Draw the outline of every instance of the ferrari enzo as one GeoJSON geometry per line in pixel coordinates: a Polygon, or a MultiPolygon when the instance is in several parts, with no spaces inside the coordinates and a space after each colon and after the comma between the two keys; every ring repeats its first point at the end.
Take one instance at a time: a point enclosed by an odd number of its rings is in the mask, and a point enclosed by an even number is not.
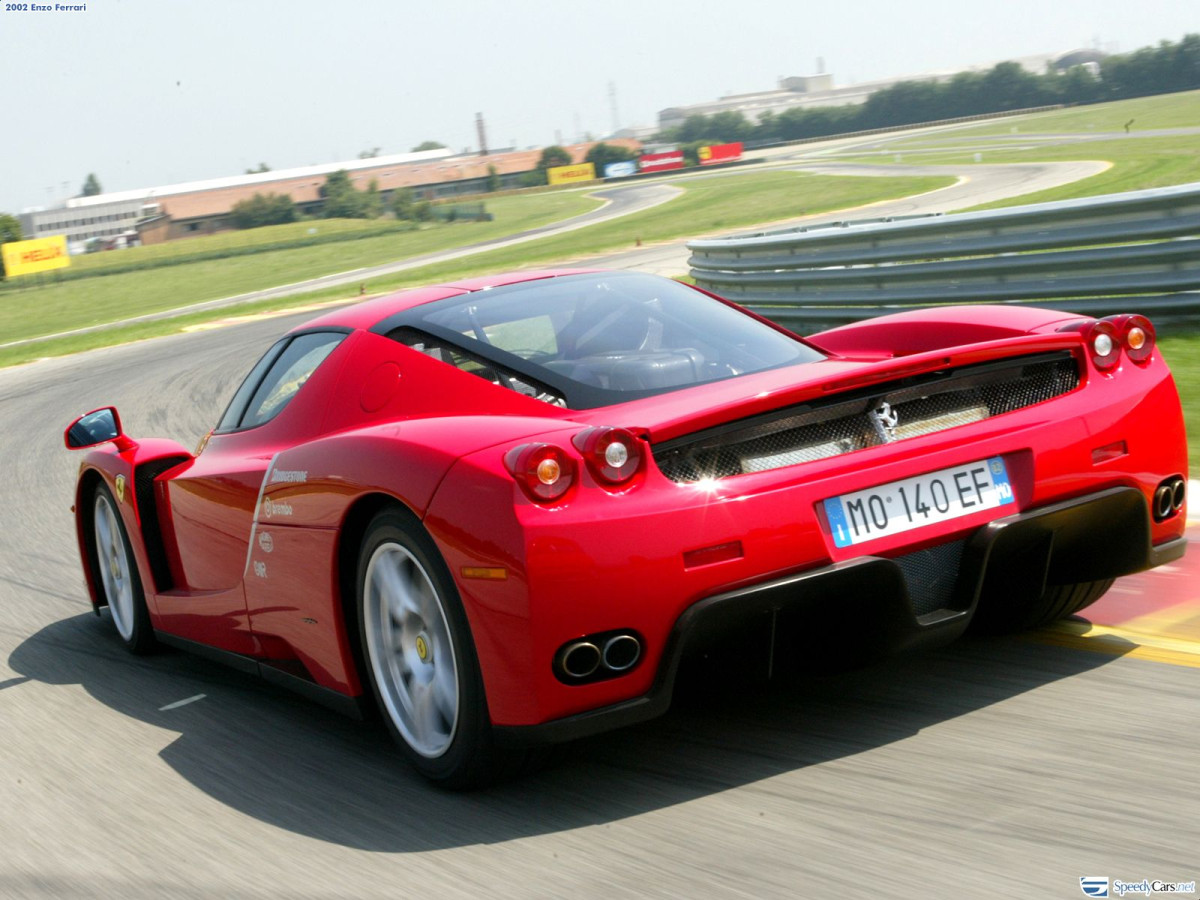
{"type": "Polygon", "coordinates": [[[736,637],[739,661],[767,669],[813,645],[888,650],[950,640],[969,628],[1015,631],[1076,613],[1101,596],[1116,578],[1176,559],[1184,552],[1186,448],[1179,398],[1149,321],[1136,314],[1099,319],[1026,307],[976,306],[905,312],[802,337],[684,283],[628,272],[552,271],[498,276],[401,292],[328,313],[282,336],[254,365],[195,454],[171,440],[130,438],[112,407],[84,414],[64,432],[68,448],[85,448],[73,504],[85,578],[96,612],[106,605],[121,641],[137,654],[160,642],[209,655],[356,715],[376,706],[403,753],[424,776],[449,787],[478,784],[543,746],[654,717],[667,709],[681,662],[736,637]]]}

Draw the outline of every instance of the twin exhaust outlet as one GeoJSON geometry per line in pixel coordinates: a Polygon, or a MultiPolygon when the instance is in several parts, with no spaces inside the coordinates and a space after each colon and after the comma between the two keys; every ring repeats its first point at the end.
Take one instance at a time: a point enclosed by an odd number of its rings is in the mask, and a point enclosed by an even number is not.
{"type": "Polygon", "coordinates": [[[588,636],[565,644],[555,655],[554,671],[559,680],[569,684],[579,684],[618,676],[632,669],[642,657],[642,642],[638,636],[629,631],[617,631],[588,636]]]}
{"type": "Polygon", "coordinates": [[[1178,513],[1183,508],[1186,497],[1186,483],[1182,477],[1176,476],[1166,480],[1159,485],[1154,494],[1152,511],[1155,522],[1161,522],[1178,513]]]}

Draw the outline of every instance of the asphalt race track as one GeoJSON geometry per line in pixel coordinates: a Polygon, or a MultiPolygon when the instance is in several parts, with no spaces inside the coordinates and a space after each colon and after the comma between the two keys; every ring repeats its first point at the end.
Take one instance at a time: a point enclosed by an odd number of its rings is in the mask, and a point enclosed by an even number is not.
{"type": "Polygon", "coordinates": [[[658,721],[574,744],[537,775],[490,791],[456,796],[429,787],[400,763],[380,728],[353,722],[251,678],[175,651],[134,659],[121,649],[106,614],[97,620],[85,598],[69,513],[77,457],[62,449],[61,430],[77,413],[112,402],[134,436],[167,436],[191,446],[215,421],[240,377],[273,337],[304,317],[257,320],[0,371],[0,451],[5,528],[0,567],[0,897],[226,898],[615,897],[1051,898],[1080,896],[1079,876],[1178,881],[1200,878],[1200,671],[1184,651],[1148,659],[1135,634],[1116,627],[1157,610],[1175,623],[1197,621],[1192,555],[1168,573],[1125,580],[1102,604],[1107,628],[1102,649],[1061,629],[1026,638],[964,641],[943,650],[890,660],[868,669],[761,686],[744,674],[750,663],[689,680],[669,715],[658,721]]]}

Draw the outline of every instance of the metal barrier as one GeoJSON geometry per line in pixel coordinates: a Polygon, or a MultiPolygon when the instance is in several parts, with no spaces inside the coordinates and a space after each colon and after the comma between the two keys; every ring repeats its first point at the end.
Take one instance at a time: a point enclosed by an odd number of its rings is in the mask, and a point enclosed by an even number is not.
{"type": "Polygon", "coordinates": [[[904,309],[956,303],[1020,303],[1095,315],[1137,311],[1161,319],[1200,319],[1200,185],[1196,184],[970,213],[840,222],[722,239],[689,241],[691,275],[697,284],[795,330],[846,323],[904,309]]]}

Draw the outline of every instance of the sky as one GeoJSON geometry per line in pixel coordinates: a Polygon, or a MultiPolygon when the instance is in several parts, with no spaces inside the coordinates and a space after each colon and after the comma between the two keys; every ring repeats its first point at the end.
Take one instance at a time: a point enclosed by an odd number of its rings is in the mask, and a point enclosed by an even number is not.
{"type": "Polygon", "coordinates": [[[475,114],[484,115],[489,147],[532,146],[607,134],[618,126],[653,125],[661,108],[707,101],[722,95],[773,89],[781,76],[814,74],[821,60],[838,85],[1089,47],[1125,52],[1200,31],[1200,8],[1191,0],[1005,0],[849,0],[815,3],[804,0],[703,0],[598,4],[553,0],[98,0],[65,0],[86,6],[79,11],[12,11],[0,1],[0,72],[5,111],[0,139],[0,212],[55,205],[79,192],[88,173],[95,172],[106,192],[233,175],[264,162],[274,169],[354,159],[362,151],[402,153],[428,138],[455,148],[477,150],[475,114]]]}

